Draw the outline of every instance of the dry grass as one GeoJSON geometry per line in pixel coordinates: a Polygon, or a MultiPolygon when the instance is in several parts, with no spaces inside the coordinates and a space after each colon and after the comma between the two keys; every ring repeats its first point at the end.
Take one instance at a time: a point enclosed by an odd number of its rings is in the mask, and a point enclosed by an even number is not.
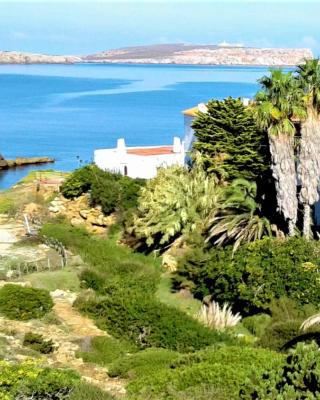
{"type": "Polygon", "coordinates": [[[218,303],[212,300],[211,301],[202,305],[200,310],[197,316],[200,322],[209,327],[213,329],[222,330],[226,328],[234,327],[236,325],[241,321],[241,316],[239,313],[233,314],[230,306],[226,302],[221,308],[218,303]]]}

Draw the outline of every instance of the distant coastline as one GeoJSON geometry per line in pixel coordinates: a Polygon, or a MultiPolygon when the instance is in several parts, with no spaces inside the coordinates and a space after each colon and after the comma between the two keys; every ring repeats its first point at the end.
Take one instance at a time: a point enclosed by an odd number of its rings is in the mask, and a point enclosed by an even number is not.
{"type": "Polygon", "coordinates": [[[128,64],[163,65],[232,66],[263,66],[286,67],[294,66],[300,63],[305,59],[311,59],[313,55],[310,49],[253,48],[228,45],[197,45],[175,44],[167,44],[165,45],[156,45],[133,47],[103,51],[95,54],[79,56],[73,56],[37,54],[20,52],[0,51],[0,64],[76,64],[80,63],[93,64],[128,64]]]}

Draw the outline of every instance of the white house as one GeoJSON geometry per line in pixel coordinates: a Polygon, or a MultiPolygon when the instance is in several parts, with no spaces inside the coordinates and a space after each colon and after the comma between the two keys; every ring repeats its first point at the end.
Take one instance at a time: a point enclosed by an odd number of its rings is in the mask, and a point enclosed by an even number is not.
{"type": "Polygon", "coordinates": [[[117,148],[95,150],[94,155],[94,161],[97,166],[102,169],[121,173],[122,174],[134,178],[143,178],[147,179],[152,178],[157,175],[157,168],[162,167],[167,167],[173,165],[185,165],[185,149],[184,144],[178,137],[174,137],[173,145],[157,146],[131,147],[127,147],[123,138],[117,140],[117,148]]]}

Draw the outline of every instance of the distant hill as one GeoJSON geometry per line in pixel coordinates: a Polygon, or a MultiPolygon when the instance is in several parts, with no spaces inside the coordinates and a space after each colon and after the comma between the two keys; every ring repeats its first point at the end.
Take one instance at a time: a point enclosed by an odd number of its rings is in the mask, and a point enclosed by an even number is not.
{"type": "Polygon", "coordinates": [[[310,49],[292,49],[270,48],[254,48],[242,47],[238,45],[200,45],[178,44],[157,44],[145,46],[130,47],[104,51],[99,53],[82,57],[83,61],[90,62],[117,63],[135,63],[158,64],[186,64],[209,65],[255,65],[278,66],[289,66],[299,64],[306,58],[312,58],[313,55],[310,49]]]}
{"type": "Polygon", "coordinates": [[[81,57],[70,56],[50,55],[27,53],[23,52],[11,51],[0,51],[0,64],[68,64],[70,63],[81,62],[81,57]]]}
{"type": "Polygon", "coordinates": [[[239,45],[226,44],[220,45],[194,45],[177,43],[179,44],[158,44],[145,46],[129,47],[104,51],[94,54],[82,56],[49,55],[18,52],[0,51],[0,64],[63,64],[87,62],[88,63],[119,63],[150,64],[181,64],[204,65],[233,65],[292,66],[301,63],[304,59],[313,57],[311,49],[257,48],[243,47],[239,45]]]}

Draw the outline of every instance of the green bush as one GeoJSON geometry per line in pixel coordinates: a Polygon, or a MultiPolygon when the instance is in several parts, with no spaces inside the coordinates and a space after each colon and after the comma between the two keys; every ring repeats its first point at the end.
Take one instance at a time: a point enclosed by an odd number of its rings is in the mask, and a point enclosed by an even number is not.
{"type": "Polygon", "coordinates": [[[134,344],[142,348],[147,347],[161,347],[183,352],[192,351],[224,340],[232,343],[232,339],[226,334],[218,333],[203,326],[197,321],[176,308],[170,307],[155,300],[152,296],[126,289],[123,290],[116,286],[114,286],[108,295],[93,297],[91,299],[79,297],[75,303],[79,310],[86,313],[98,321],[100,327],[106,330],[117,338],[126,338],[134,344]]]}
{"type": "MultiPolygon", "coordinates": [[[[42,232],[48,236],[55,237],[72,250],[79,252],[84,260],[99,277],[105,279],[105,283],[99,285],[95,296],[89,297],[85,296],[79,297],[75,304],[79,309],[98,321],[101,327],[117,338],[128,340],[135,345],[142,347],[162,347],[174,350],[187,351],[197,349],[224,340],[232,341],[227,334],[219,334],[203,326],[197,321],[176,308],[170,307],[159,302],[156,298],[156,291],[159,281],[160,271],[157,267],[153,258],[142,255],[132,253],[129,249],[118,246],[108,240],[99,238],[92,238],[82,230],[67,227],[63,224],[57,225],[49,224],[44,227],[42,232]]],[[[86,285],[92,285],[92,276],[91,274],[86,285]]]]}
{"type": "Polygon", "coordinates": [[[96,337],[91,340],[90,348],[86,351],[78,352],[78,356],[80,356],[84,361],[102,365],[105,366],[126,355],[129,353],[133,353],[137,351],[137,347],[125,340],[120,340],[112,337],[106,336],[104,337],[96,337]]]}
{"type": "Polygon", "coordinates": [[[92,206],[101,205],[103,213],[108,214],[116,210],[120,210],[124,211],[136,206],[139,192],[144,181],[140,179],[132,179],[128,177],[125,177],[120,174],[103,171],[94,165],[89,165],[74,171],[61,187],[61,193],[67,198],[74,198],[79,196],[82,194],[90,191],[90,198],[92,206]]]}
{"type": "Polygon", "coordinates": [[[320,265],[320,244],[315,241],[307,241],[301,238],[294,238],[283,240],[267,238],[244,246],[237,250],[234,255],[230,247],[222,249],[213,248],[207,251],[199,249],[190,252],[180,263],[174,278],[174,286],[178,287],[189,285],[196,297],[201,299],[210,293],[217,302],[229,302],[235,311],[239,311],[246,316],[261,312],[269,312],[272,300],[285,296],[297,302],[298,305],[311,304],[319,305],[320,301],[320,276],[318,272],[320,265]]]}
{"type": "Polygon", "coordinates": [[[281,364],[282,356],[274,352],[267,350],[233,346],[229,347],[222,346],[221,348],[215,347],[202,350],[192,354],[188,354],[173,360],[170,366],[151,370],[149,374],[147,370],[142,372],[132,381],[127,386],[128,393],[135,399],[170,399],[183,398],[182,393],[200,393],[206,386],[206,392],[210,391],[216,393],[218,397],[208,397],[216,399],[238,399],[238,394],[241,387],[246,378],[254,372],[262,373],[266,368],[274,368],[281,364]],[[179,392],[181,397],[176,397],[179,392]]]}
{"type": "Polygon", "coordinates": [[[69,400],[111,400],[115,399],[112,395],[102,390],[95,386],[90,385],[84,382],[79,382],[79,383],[74,389],[71,394],[69,398],[69,400]]]}
{"type": "Polygon", "coordinates": [[[258,315],[251,316],[243,319],[242,322],[243,326],[252,334],[255,336],[260,337],[262,336],[265,330],[270,323],[271,318],[270,315],[266,314],[256,314],[258,315]]]}
{"type": "Polygon", "coordinates": [[[29,332],[25,334],[24,338],[23,345],[28,347],[43,354],[47,354],[51,353],[55,350],[55,346],[52,340],[44,340],[43,336],[39,334],[31,332],[29,332]]]}
{"type": "Polygon", "coordinates": [[[53,302],[48,291],[43,289],[30,288],[12,284],[7,284],[0,289],[0,313],[11,319],[24,320],[42,317],[53,308],[53,302]]]}
{"type": "Polygon", "coordinates": [[[258,344],[263,347],[268,348],[275,350],[280,350],[287,342],[295,337],[301,333],[299,329],[301,324],[301,320],[287,320],[289,321],[277,322],[272,324],[267,327],[266,328],[258,344]]]}
{"type": "Polygon", "coordinates": [[[88,191],[91,187],[91,183],[93,179],[93,175],[94,167],[90,165],[83,167],[76,170],[65,180],[61,186],[60,190],[64,197],[68,198],[68,199],[77,197],[88,191]]]}
{"type": "Polygon", "coordinates": [[[264,400],[275,399],[283,400],[290,399],[306,399],[315,400],[320,398],[320,356],[319,347],[314,343],[308,345],[298,344],[297,348],[291,351],[286,360],[279,368],[268,368],[262,373],[256,372],[255,376],[251,378],[241,390],[240,394],[240,398],[245,400],[254,399],[264,400]]]}
{"type": "Polygon", "coordinates": [[[104,287],[105,279],[102,275],[97,272],[87,268],[87,269],[83,270],[80,275],[81,285],[83,287],[92,289],[97,291],[101,291],[104,287]]]}
{"type": "Polygon", "coordinates": [[[153,348],[150,348],[133,354],[130,354],[117,359],[109,368],[108,371],[109,376],[114,377],[119,377],[127,379],[131,379],[138,378],[145,375],[158,373],[161,368],[169,368],[173,361],[177,359],[181,354],[170,350],[153,348]]]}
{"type": "Polygon", "coordinates": [[[58,399],[63,400],[69,398],[70,394],[80,381],[79,375],[72,371],[68,370],[61,370],[41,367],[32,361],[25,361],[19,364],[11,363],[4,361],[0,361],[0,398],[6,400],[23,399],[54,400],[58,399]]]}

